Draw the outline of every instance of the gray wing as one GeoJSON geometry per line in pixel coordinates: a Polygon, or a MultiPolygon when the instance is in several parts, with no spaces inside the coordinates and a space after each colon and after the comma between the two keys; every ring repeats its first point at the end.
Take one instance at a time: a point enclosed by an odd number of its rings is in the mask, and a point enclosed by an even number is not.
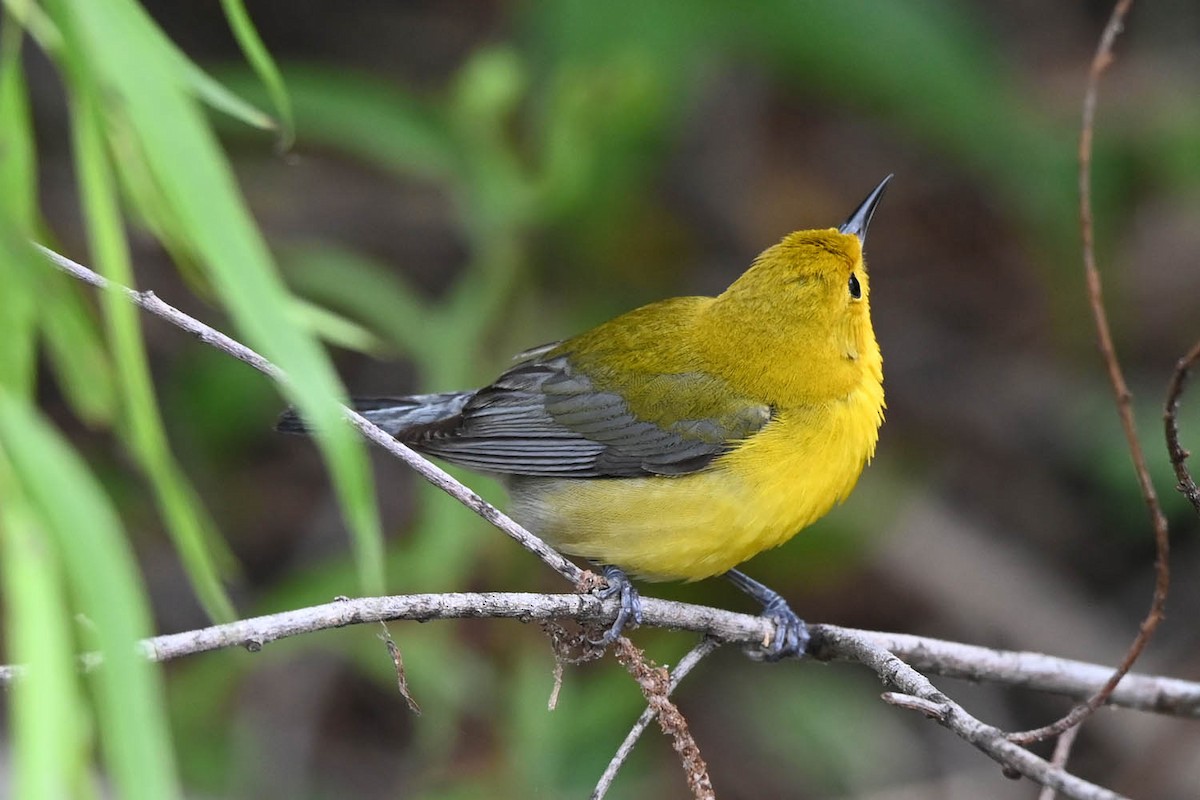
{"type": "MultiPolygon", "coordinates": [[[[521,363],[475,394],[446,395],[440,404],[446,412],[435,421],[396,431],[397,438],[421,451],[476,470],[506,474],[553,477],[626,477],[650,475],[679,475],[701,470],[739,441],[753,435],[771,419],[769,406],[749,403],[731,403],[727,409],[665,424],[638,418],[619,394],[597,389],[589,378],[573,371],[566,357],[521,363]]],[[[703,407],[712,408],[709,399],[725,386],[716,378],[691,373],[657,377],[656,395],[668,397],[674,388],[687,398],[704,397],[703,407]]]]}

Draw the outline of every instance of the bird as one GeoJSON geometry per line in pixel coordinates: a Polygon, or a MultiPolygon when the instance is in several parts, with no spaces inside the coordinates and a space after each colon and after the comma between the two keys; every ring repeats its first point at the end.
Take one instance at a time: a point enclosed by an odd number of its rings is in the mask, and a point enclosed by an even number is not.
{"type": "MultiPolygon", "coordinates": [[[[874,454],[885,410],[881,352],[871,323],[868,274],[863,254],[869,224],[892,176],[888,174],[839,227],[794,231],[766,250],[720,295],[670,298],[637,308],[576,336],[525,351],[494,381],[479,389],[352,401],[357,411],[398,440],[425,455],[499,478],[509,493],[511,517],[558,549],[600,565],[607,583],[600,596],[620,598],[618,617],[597,643],[611,644],[627,625],[642,622],[640,595],[629,576],[648,581],[692,581],[722,575],[758,602],[776,630],[758,653],[768,661],[803,655],[810,639],[805,624],[780,594],[736,569],[743,561],[787,541],[846,499],[874,454]]],[[[288,410],[276,426],[283,432],[306,432],[302,419],[288,410]]]]}

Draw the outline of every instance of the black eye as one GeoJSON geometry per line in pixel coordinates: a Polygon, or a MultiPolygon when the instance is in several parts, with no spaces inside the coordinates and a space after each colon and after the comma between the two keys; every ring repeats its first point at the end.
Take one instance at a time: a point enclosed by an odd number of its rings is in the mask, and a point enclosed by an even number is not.
{"type": "Polygon", "coordinates": [[[854,299],[861,299],[861,286],[855,274],[851,273],[849,280],[849,290],[850,296],[854,299]]]}

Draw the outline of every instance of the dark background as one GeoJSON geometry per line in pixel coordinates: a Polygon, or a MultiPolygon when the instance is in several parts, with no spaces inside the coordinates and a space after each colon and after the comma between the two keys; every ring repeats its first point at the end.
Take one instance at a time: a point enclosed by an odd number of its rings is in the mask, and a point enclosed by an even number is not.
{"type": "MultiPolygon", "coordinates": [[[[719,292],[764,248],[792,229],[836,225],[887,172],[897,174],[870,230],[874,324],[884,352],[888,413],[877,457],[846,506],[747,569],[782,592],[806,619],[1115,663],[1136,630],[1152,590],[1152,539],[1095,345],[1079,256],[1075,156],[1084,79],[1109,3],[804,2],[651,4],[617,3],[251,2],[250,13],[288,80],[297,111],[297,144],[282,156],[271,139],[223,122],[244,191],[297,294],[336,315],[313,320],[330,339],[347,387],[366,395],[465,388],[494,377],[519,349],[578,332],[624,310],[670,295],[719,292]]],[[[504,621],[393,625],[423,717],[406,711],[384,647],[369,627],[302,637],[262,651],[195,657],[167,668],[180,765],[196,797],[584,797],[643,704],[636,687],[612,660],[568,670],[557,711],[547,712],[553,656],[537,628],[504,621]]],[[[1101,92],[1095,184],[1099,256],[1118,349],[1127,369],[1157,485],[1172,521],[1175,577],[1167,621],[1138,669],[1200,678],[1195,615],[1200,560],[1194,515],[1173,490],[1158,415],[1172,365],[1200,334],[1200,5],[1178,0],[1137,6],[1101,92]]],[[[713,656],[678,694],[722,798],[884,798],[1034,797],[1034,786],[1006,781],[991,761],[935,725],[879,702],[876,678],[850,665],[758,665],[731,651],[713,656]]],[[[281,401],[263,378],[161,323],[146,321],[157,386],[174,447],[244,567],[234,591],[243,614],[288,609],[355,592],[346,534],[313,446],[270,431],[281,401]]],[[[422,485],[392,459],[374,458],[388,539],[390,591],[562,590],[562,583],[501,535],[422,485]]],[[[1070,764],[1079,774],[1136,797],[1195,798],[1200,782],[1196,723],[1107,709],[1086,725],[1070,764]]],[[[72,423],[61,415],[106,479],[138,541],[161,632],[205,624],[143,486],[108,434],[72,423]]],[[[48,69],[32,61],[45,213],[68,247],[82,239],[60,94],[48,69]]],[[[150,12],[185,51],[247,97],[263,102],[215,4],[154,2],[150,12]]],[[[1034,692],[937,681],[979,717],[1006,730],[1047,723],[1069,704],[1034,692]]],[[[146,234],[138,235],[138,282],[218,327],[224,323],[201,282],[180,277],[146,234]]],[[[682,797],[687,793],[670,745],[652,730],[611,796],[682,797]]],[[[721,581],[645,588],[648,593],[747,610],[752,605],[721,581]]],[[[645,630],[634,637],[657,660],[673,663],[693,642],[685,635],[645,630]]],[[[1185,445],[1200,429],[1197,400],[1183,415],[1185,445]]]]}

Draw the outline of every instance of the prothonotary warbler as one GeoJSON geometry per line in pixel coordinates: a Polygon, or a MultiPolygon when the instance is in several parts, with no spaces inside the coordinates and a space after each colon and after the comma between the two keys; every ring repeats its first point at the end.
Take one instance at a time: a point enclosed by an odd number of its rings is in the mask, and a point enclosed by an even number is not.
{"type": "MultiPolygon", "coordinates": [[[[355,401],[366,417],[415,450],[502,479],[511,497],[511,516],[561,550],[603,565],[608,587],[603,594],[621,596],[621,613],[602,641],[611,642],[627,623],[641,620],[640,599],[625,573],[650,581],[699,579],[722,574],[760,602],[777,631],[763,653],[769,660],[803,653],[808,638],[805,626],[780,595],[735,569],[738,564],[793,537],[848,496],[875,449],[883,416],[882,360],[869,314],[869,280],[863,254],[868,225],[891,176],[887,176],[839,228],[795,231],[767,250],[719,296],[671,298],[636,309],[570,339],[529,350],[491,384],[476,390],[355,401]]],[[[280,430],[302,431],[302,423],[289,413],[281,420],[280,430]]]]}

